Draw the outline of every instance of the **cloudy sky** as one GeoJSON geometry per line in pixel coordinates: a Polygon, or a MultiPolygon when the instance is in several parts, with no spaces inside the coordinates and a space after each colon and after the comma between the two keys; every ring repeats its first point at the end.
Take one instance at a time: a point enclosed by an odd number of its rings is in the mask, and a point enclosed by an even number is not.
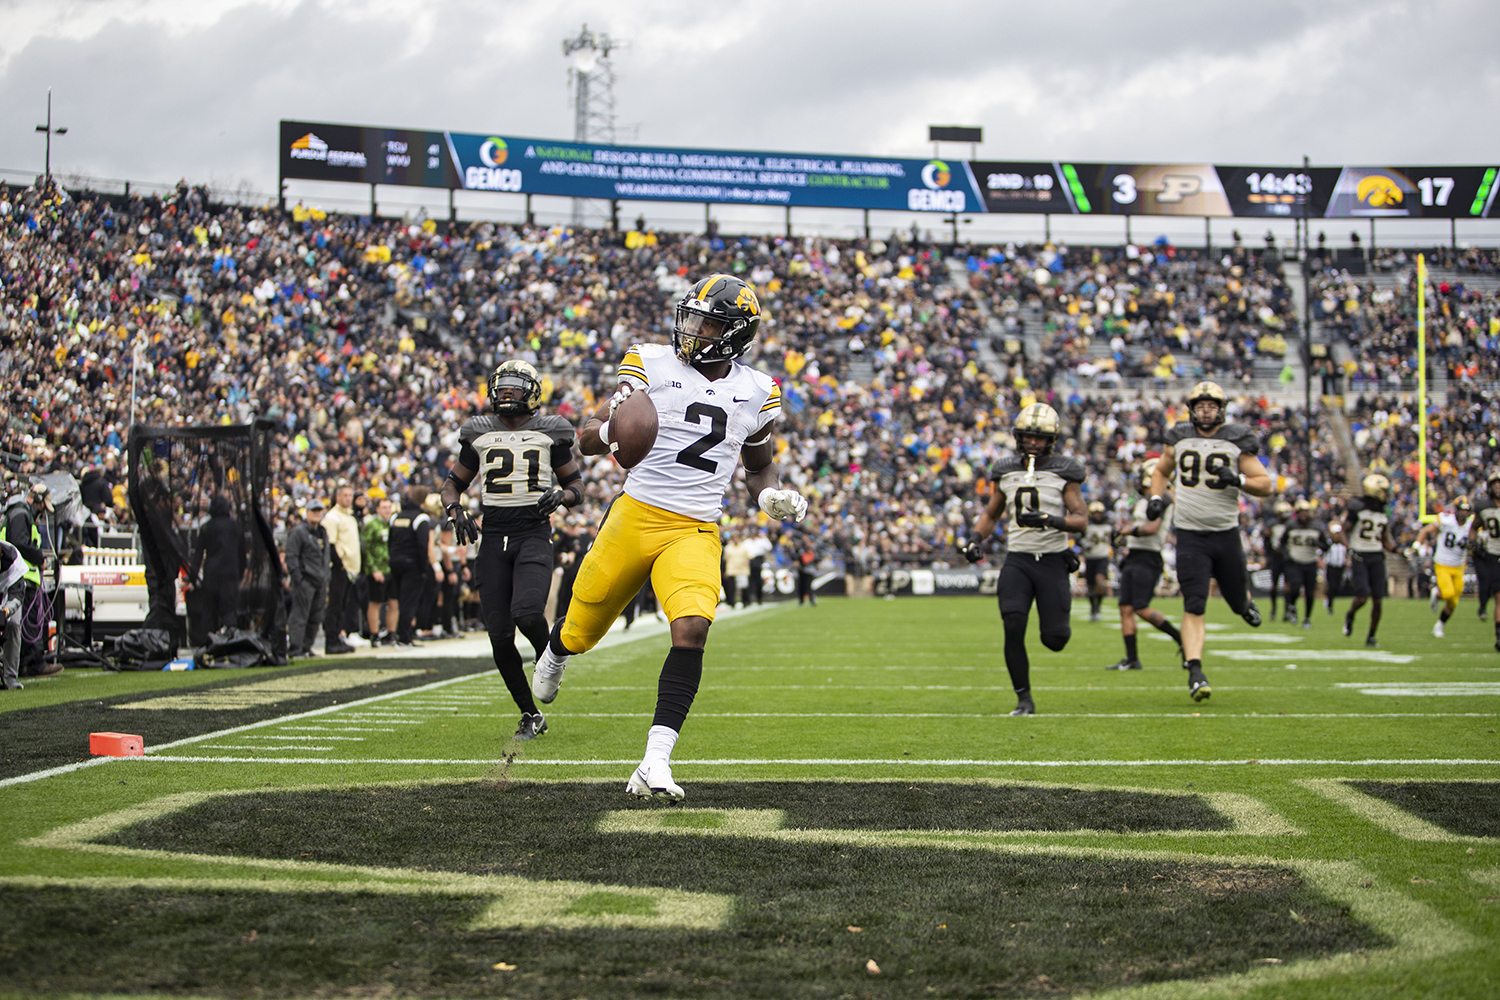
{"type": "Polygon", "coordinates": [[[567,69],[559,44],[586,23],[629,42],[616,56],[618,118],[647,143],[890,155],[925,155],[928,123],[978,124],[986,128],[982,156],[1000,158],[1297,163],[1305,153],[1316,163],[1472,163],[1496,158],[1495,114],[1500,105],[1500,16],[1483,0],[1176,2],[870,2],[854,5],[787,0],[522,3],[498,0],[0,0],[0,168],[40,170],[46,89],[53,88],[55,118],[71,132],[54,142],[54,169],[102,177],[201,181],[273,191],[280,117],[568,138],[571,133],[567,69]]]}

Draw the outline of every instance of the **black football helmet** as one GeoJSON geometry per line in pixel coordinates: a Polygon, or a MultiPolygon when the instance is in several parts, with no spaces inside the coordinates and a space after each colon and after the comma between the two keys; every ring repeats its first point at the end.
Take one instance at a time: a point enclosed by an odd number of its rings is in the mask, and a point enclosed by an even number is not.
{"type": "Polygon", "coordinates": [[[700,280],[687,295],[676,304],[674,316],[673,347],[678,357],[686,364],[709,364],[738,359],[748,351],[754,340],[760,320],[760,306],[754,289],[742,280],[730,274],[714,273],[700,280]]]}
{"type": "Polygon", "coordinates": [[[537,370],[529,362],[513,359],[500,364],[491,376],[488,385],[488,397],[492,411],[498,415],[515,417],[535,413],[540,408],[542,399],[542,386],[537,370]],[[523,394],[520,399],[502,400],[499,393],[502,388],[519,388],[523,394]]]}
{"type": "Polygon", "coordinates": [[[1227,410],[1227,395],[1217,383],[1210,381],[1201,381],[1194,386],[1187,399],[1190,419],[1196,429],[1203,433],[1211,432],[1225,422],[1227,410]],[[1215,402],[1218,407],[1217,417],[1209,423],[1200,423],[1194,411],[1195,404],[1205,401],[1215,402]]]}

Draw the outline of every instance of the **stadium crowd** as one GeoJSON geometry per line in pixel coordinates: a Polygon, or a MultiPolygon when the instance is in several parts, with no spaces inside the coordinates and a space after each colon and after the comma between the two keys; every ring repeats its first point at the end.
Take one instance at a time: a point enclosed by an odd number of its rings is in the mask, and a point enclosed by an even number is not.
{"type": "MultiPolygon", "coordinates": [[[[786,419],[777,441],[787,478],[813,500],[812,513],[794,532],[737,503],[725,512],[730,534],[770,534],[773,562],[790,567],[811,551],[863,573],[886,564],[949,561],[986,489],[985,470],[1014,444],[1006,432],[1012,413],[1035,398],[1063,409],[1073,440],[1064,446],[1089,457],[1088,497],[1106,499],[1129,493],[1121,469],[1148,452],[1168,424],[1182,417],[1180,404],[1153,394],[1090,396],[1127,378],[1218,378],[1235,394],[1260,358],[1285,353],[1292,299],[1273,259],[1236,246],[1213,257],[1169,247],[1070,250],[1064,246],[1014,246],[962,253],[969,281],[954,281],[938,247],[911,241],[745,238],[419,221],[329,215],[299,206],[289,213],[211,204],[206,190],[182,185],[165,197],[75,197],[45,186],[0,187],[0,368],[8,384],[1,447],[29,471],[58,469],[89,477],[100,517],[125,520],[124,444],[130,424],[241,423],[256,414],[276,422],[272,493],[280,519],[346,481],[373,500],[415,483],[437,484],[457,452],[458,427],[483,405],[484,379],[498,361],[519,356],[545,373],[548,408],[579,423],[614,382],[614,366],[630,341],[667,339],[671,305],[697,275],[718,269],[739,275],[759,288],[767,317],[749,361],[783,381],[786,419]],[[1039,337],[1041,350],[1028,356],[1009,342],[1039,337]]],[[[1313,469],[1306,469],[1302,414],[1245,397],[1233,409],[1264,436],[1268,465],[1296,491],[1326,496],[1345,481],[1327,425],[1314,426],[1313,469]]],[[[1346,283],[1320,284],[1319,306],[1358,337],[1400,315],[1399,303],[1362,290],[1350,309],[1346,283]]],[[[623,478],[608,458],[586,459],[587,499],[563,523],[569,535],[585,535],[623,478]]],[[[1493,337],[1494,303],[1448,288],[1455,325],[1493,337]]]]}

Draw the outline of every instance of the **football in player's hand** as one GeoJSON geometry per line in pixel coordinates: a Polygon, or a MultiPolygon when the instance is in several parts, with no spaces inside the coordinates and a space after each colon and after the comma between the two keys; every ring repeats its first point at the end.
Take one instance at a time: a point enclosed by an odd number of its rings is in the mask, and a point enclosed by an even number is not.
{"type": "Polygon", "coordinates": [[[657,437],[659,428],[657,412],[646,391],[636,391],[617,407],[608,427],[610,450],[617,462],[626,469],[632,468],[643,460],[653,447],[657,437]]]}

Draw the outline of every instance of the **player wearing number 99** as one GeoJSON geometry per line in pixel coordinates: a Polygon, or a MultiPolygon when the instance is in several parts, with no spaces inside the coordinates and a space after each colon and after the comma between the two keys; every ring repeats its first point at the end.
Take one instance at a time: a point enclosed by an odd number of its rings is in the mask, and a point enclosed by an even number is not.
{"type": "Polygon", "coordinates": [[[547,722],[536,706],[514,640],[518,628],[541,657],[548,637],[545,610],[553,569],[550,515],[559,506],[574,507],[582,501],[582,477],[572,450],[574,427],[562,416],[539,414],[543,389],[535,368],[525,361],[513,360],[500,364],[491,377],[487,393],[493,413],[469,418],[460,429],[460,454],[442,489],[442,499],[453,521],[458,544],[480,541],[476,570],[480,586],[481,608],[497,668],[523,716],[515,737],[529,740],[546,732],[547,722]],[[460,500],[477,475],[481,484],[483,516],[482,537],[460,500]]]}
{"type": "Polygon", "coordinates": [[[1217,581],[1220,592],[1233,611],[1257,628],[1262,619],[1248,591],[1246,563],[1239,530],[1239,496],[1242,491],[1261,498],[1272,494],[1273,482],[1257,457],[1260,442],[1246,424],[1226,424],[1227,396],[1219,385],[1206,380],[1194,386],[1187,400],[1190,420],[1178,422],[1167,431],[1163,452],[1152,477],[1147,517],[1154,520],[1167,508],[1163,494],[1175,473],[1177,483],[1174,495],[1178,579],[1185,606],[1181,629],[1190,694],[1195,702],[1208,698],[1212,691],[1202,671],[1206,605],[1211,579],[1217,581]]]}
{"type": "Polygon", "coordinates": [[[780,489],[771,431],[781,411],[781,391],[772,377],[738,362],[754,342],[761,310],[753,288],[730,274],[711,274],[676,304],[672,345],[635,345],[621,359],[618,392],[582,426],[579,446],[588,455],[609,454],[607,423],[617,405],[632,393],[646,392],[658,415],[658,435],[649,453],[630,469],[621,494],[610,504],[594,544],[580,565],[565,618],[555,625],[548,648],[533,674],[533,693],[545,704],[555,699],[568,657],[592,649],[648,578],[670,624],[672,646],[660,675],[656,708],[643,759],[625,788],[635,796],[683,799],[684,791],[672,778],[670,755],[701,682],[705,641],[718,604],[722,547],[717,522],[738,462],[744,461],[748,491],[771,518],[802,520],[808,505],[798,493],[780,489]]]}
{"type": "Polygon", "coordinates": [[[1052,454],[1060,429],[1059,416],[1052,407],[1037,402],[1022,409],[1013,428],[1018,454],[995,465],[991,476],[995,487],[962,554],[972,563],[981,557],[983,540],[994,530],[1002,512],[1008,512],[1011,525],[1007,555],[998,580],[999,607],[1004,631],[1004,658],[1018,702],[1012,716],[1036,714],[1029,682],[1029,658],[1024,641],[1031,605],[1036,603],[1041,641],[1050,651],[1061,651],[1070,639],[1071,573],[1077,569],[1077,559],[1070,551],[1069,533],[1083,533],[1088,520],[1080,485],[1087,473],[1078,459],[1052,454]]]}

